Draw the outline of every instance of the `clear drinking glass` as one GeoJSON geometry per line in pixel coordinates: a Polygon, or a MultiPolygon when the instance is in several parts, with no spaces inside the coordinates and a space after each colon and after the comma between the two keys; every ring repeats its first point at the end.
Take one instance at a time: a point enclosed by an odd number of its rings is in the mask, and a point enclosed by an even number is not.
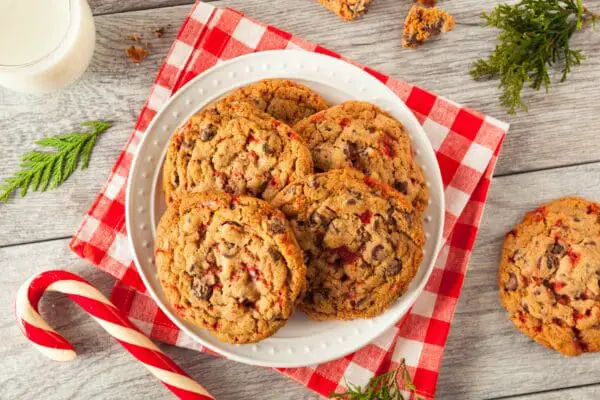
{"type": "Polygon", "coordinates": [[[95,28],[92,13],[86,0],[0,0],[0,86],[22,92],[35,93],[45,93],[69,85],[79,78],[87,68],[93,55],[95,43],[95,28]]]}

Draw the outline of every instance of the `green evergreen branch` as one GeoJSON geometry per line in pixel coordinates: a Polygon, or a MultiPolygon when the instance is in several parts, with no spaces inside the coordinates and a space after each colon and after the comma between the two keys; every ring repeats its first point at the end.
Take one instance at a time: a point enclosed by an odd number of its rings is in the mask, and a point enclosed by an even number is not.
{"type": "Polygon", "coordinates": [[[56,151],[31,151],[22,156],[19,170],[0,184],[0,203],[6,203],[13,192],[18,190],[22,198],[30,191],[45,191],[57,188],[69,178],[79,165],[84,169],[88,167],[92,151],[98,135],[104,132],[111,127],[111,123],[100,121],[88,121],[80,124],[84,127],[88,128],[89,132],[73,132],[44,138],[35,142],[37,145],[48,148],[52,148],[56,151]]]}
{"type": "Polygon", "coordinates": [[[469,72],[475,80],[500,79],[499,86],[502,90],[500,98],[501,104],[507,108],[509,114],[514,114],[518,108],[527,111],[527,106],[521,98],[521,91],[526,84],[537,91],[543,87],[547,93],[551,82],[548,69],[559,63],[562,67],[561,82],[565,81],[573,66],[579,65],[585,58],[580,49],[574,50],[570,48],[570,39],[574,33],[589,24],[593,25],[600,19],[600,15],[592,13],[584,7],[581,0],[522,0],[515,5],[501,4],[497,6],[489,14],[483,13],[481,17],[485,19],[484,26],[496,27],[501,30],[497,38],[500,42],[488,59],[480,59],[474,62],[469,72]]]}
{"type": "Polygon", "coordinates": [[[417,400],[423,399],[417,395],[417,390],[406,367],[405,360],[403,360],[397,369],[372,378],[364,388],[358,385],[353,385],[346,382],[347,391],[343,393],[331,393],[329,399],[348,400],[406,400],[401,392],[401,387],[413,394],[417,400]],[[399,384],[399,379],[402,384],[399,384]]]}

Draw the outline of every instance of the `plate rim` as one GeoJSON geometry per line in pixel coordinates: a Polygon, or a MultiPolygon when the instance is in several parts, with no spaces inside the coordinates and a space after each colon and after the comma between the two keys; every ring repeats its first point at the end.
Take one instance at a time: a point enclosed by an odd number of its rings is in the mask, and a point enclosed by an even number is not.
{"type": "MultiPolygon", "coordinates": [[[[247,59],[278,55],[286,56],[293,54],[300,56],[326,59],[330,61],[344,63],[345,67],[354,69],[358,72],[379,85],[381,89],[391,94],[401,108],[408,112],[406,117],[413,120],[411,125],[418,131],[413,133],[424,136],[428,149],[435,158],[435,152],[422,126],[403,100],[386,85],[362,69],[350,62],[332,57],[323,54],[293,49],[271,50],[250,53],[222,62],[207,69],[189,81],[164,102],[148,125],[139,143],[131,163],[131,168],[128,174],[125,201],[125,206],[127,238],[134,264],[150,296],[160,309],[175,325],[195,342],[230,359],[247,364],[275,368],[288,368],[303,367],[315,364],[314,362],[270,362],[240,354],[218,347],[196,335],[186,326],[186,322],[180,319],[169,309],[168,305],[163,303],[155,292],[149,279],[141,265],[132,233],[136,231],[132,225],[132,211],[133,205],[131,201],[135,183],[131,177],[137,172],[142,154],[141,150],[150,137],[149,133],[154,129],[163,114],[169,111],[170,105],[186,94],[190,87],[216,71],[232,64],[241,63],[247,59]]],[[[445,215],[445,199],[439,164],[436,159],[437,170],[435,174],[436,179],[431,182],[431,190],[436,190],[441,194],[438,205],[439,211],[435,217],[438,221],[437,235],[434,239],[434,250],[430,265],[420,265],[420,268],[427,267],[425,275],[408,300],[408,304],[405,311],[392,318],[393,322],[387,324],[384,328],[380,328],[378,334],[365,341],[357,341],[355,345],[347,346],[342,354],[338,354],[324,358],[316,363],[323,363],[341,358],[362,348],[388,330],[406,315],[422,293],[435,267],[435,262],[443,244],[444,219],[445,215]]],[[[157,190],[155,181],[148,199],[152,198],[157,190]]],[[[162,165],[166,149],[162,148],[161,153],[160,165],[162,165]]],[[[194,108],[194,113],[199,111],[206,106],[194,108]]],[[[271,78],[258,78],[254,81],[265,79],[276,79],[275,75],[271,78]]],[[[178,127],[170,129],[170,137],[178,127]]],[[[215,99],[227,92],[222,91],[215,99]]],[[[280,78],[282,79],[303,79],[299,78],[280,78]]],[[[159,166],[157,174],[161,175],[159,166]]]]}

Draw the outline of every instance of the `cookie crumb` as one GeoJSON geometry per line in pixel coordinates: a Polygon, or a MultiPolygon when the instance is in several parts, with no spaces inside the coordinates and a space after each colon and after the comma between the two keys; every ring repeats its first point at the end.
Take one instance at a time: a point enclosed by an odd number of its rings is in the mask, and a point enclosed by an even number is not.
{"type": "Polygon", "coordinates": [[[125,51],[130,60],[135,63],[139,63],[143,61],[149,54],[145,47],[138,46],[133,45],[125,49],[125,51]]]}
{"type": "Polygon", "coordinates": [[[325,7],[339,16],[343,19],[347,21],[355,20],[356,19],[367,12],[370,4],[373,0],[320,0],[320,3],[325,7]]]}
{"type": "Polygon", "coordinates": [[[153,33],[155,37],[160,38],[164,35],[165,31],[165,29],[164,27],[160,27],[153,30],[153,33]]]}
{"type": "Polygon", "coordinates": [[[128,36],[129,40],[130,40],[134,42],[140,42],[142,38],[138,33],[132,33],[128,36]]]}
{"type": "Polygon", "coordinates": [[[431,8],[427,8],[414,4],[411,8],[405,20],[402,45],[406,48],[414,48],[420,46],[427,40],[438,35],[443,32],[449,32],[455,27],[455,19],[446,12],[435,7],[431,8]]]}

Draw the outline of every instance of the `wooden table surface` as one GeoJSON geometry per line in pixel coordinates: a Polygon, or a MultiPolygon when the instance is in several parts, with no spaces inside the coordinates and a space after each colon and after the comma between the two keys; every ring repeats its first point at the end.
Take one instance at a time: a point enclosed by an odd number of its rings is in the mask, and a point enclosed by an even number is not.
{"type": "MultiPolygon", "coordinates": [[[[438,399],[600,399],[600,355],[592,354],[570,359],[544,349],[516,331],[499,305],[496,275],[502,236],[528,210],[545,201],[565,195],[580,195],[600,201],[600,32],[587,31],[576,35],[575,43],[585,48],[588,59],[576,69],[565,84],[553,84],[549,95],[526,91],[525,96],[531,111],[510,118],[498,104],[496,82],[472,82],[467,72],[472,61],[489,53],[494,46],[495,31],[481,27],[479,15],[499,1],[443,0],[440,5],[456,17],[458,27],[441,39],[416,50],[401,49],[401,29],[410,1],[376,0],[368,15],[356,23],[344,23],[320,7],[315,0],[220,0],[213,3],[221,7],[233,7],[267,23],[271,23],[390,74],[511,123],[511,127],[498,164],[487,207],[447,345],[438,384],[438,399]]],[[[108,295],[114,280],[75,257],[68,249],[68,241],[104,181],[131,130],[158,68],[190,6],[191,0],[90,0],[98,33],[96,50],[90,68],[75,85],[47,96],[22,95],[0,89],[0,179],[17,169],[19,156],[41,137],[73,128],[78,122],[94,118],[114,121],[114,127],[99,139],[89,170],[75,174],[60,190],[13,199],[0,209],[0,399],[145,399],[168,398],[169,393],[86,315],[62,296],[48,295],[42,303],[42,312],[51,324],[73,342],[81,357],[68,364],[56,364],[44,358],[22,337],[13,319],[13,303],[18,286],[31,274],[59,266],[83,275],[108,295]],[[140,64],[133,64],[123,55],[130,33],[139,33],[149,40],[150,57],[140,64]],[[167,27],[162,39],[150,34],[155,27],[167,27]]],[[[220,399],[317,399],[313,393],[271,370],[245,365],[165,345],[163,349],[220,399]]],[[[590,9],[600,10],[600,0],[587,0],[590,9]]]]}

